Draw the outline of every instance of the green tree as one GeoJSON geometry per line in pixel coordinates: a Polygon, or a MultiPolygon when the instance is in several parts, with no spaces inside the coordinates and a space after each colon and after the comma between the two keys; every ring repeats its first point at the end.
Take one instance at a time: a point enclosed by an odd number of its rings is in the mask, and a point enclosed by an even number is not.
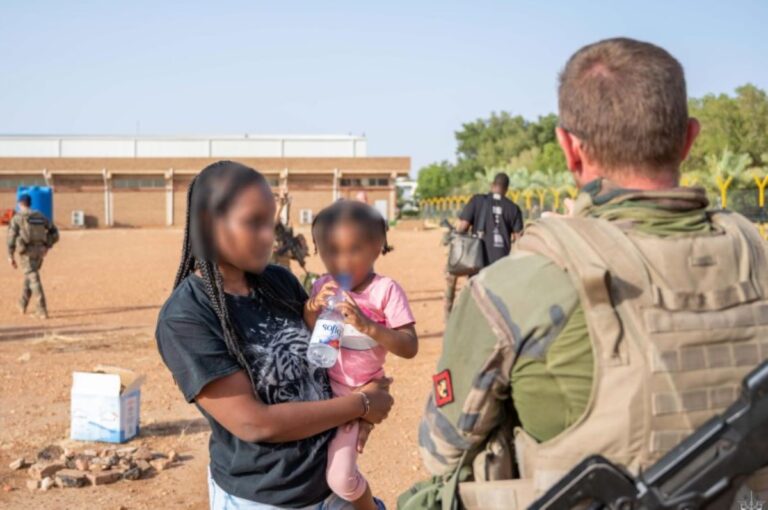
{"type": "Polygon", "coordinates": [[[763,154],[768,152],[768,98],[765,91],[749,84],[736,88],[736,96],[708,94],[701,98],[692,98],[689,102],[689,114],[699,120],[702,127],[700,135],[694,144],[688,159],[684,165],[685,170],[707,169],[706,159],[707,155],[720,154],[727,149],[737,153],[747,153],[750,159],[750,164],[759,165],[763,154]]]}
{"type": "Polygon", "coordinates": [[[420,169],[417,178],[417,193],[420,198],[429,198],[445,196],[449,194],[452,189],[451,174],[453,167],[447,160],[442,162],[434,163],[420,169]]]}

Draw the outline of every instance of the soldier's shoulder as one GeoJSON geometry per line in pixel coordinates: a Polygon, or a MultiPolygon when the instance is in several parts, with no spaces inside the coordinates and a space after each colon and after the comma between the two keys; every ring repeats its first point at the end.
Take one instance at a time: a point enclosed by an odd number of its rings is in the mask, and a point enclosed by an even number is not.
{"type": "Polygon", "coordinates": [[[514,309],[517,316],[522,310],[547,309],[554,305],[570,308],[578,302],[578,292],[569,274],[553,261],[543,255],[514,249],[511,254],[481,271],[476,277],[476,282],[486,288],[496,301],[505,304],[508,309],[514,309]]]}

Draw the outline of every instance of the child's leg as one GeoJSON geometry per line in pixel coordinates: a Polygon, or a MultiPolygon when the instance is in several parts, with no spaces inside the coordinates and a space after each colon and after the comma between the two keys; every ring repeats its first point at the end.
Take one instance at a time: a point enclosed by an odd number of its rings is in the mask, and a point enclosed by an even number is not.
{"type": "MultiPolygon", "coordinates": [[[[329,444],[328,448],[327,481],[332,491],[341,498],[352,503],[356,510],[377,510],[367,482],[357,467],[357,442],[359,427],[357,421],[337,428],[336,434],[329,444]]],[[[351,390],[338,384],[332,383],[334,394],[338,396],[348,394],[351,390]]]]}

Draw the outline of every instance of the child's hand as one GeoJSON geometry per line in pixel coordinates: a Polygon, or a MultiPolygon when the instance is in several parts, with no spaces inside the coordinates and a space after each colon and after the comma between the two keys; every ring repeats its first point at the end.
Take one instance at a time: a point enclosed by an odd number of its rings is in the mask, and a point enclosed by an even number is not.
{"type": "Polygon", "coordinates": [[[337,304],[336,309],[343,315],[345,322],[351,325],[363,334],[369,334],[369,330],[374,324],[360,309],[352,296],[347,291],[342,291],[346,301],[337,304]]]}
{"type": "Polygon", "coordinates": [[[336,293],[338,286],[334,280],[330,280],[323,285],[318,293],[307,302],[306,306],[307,310],[313,313],[318,313],[326,306],[328,299],[336,293]]]}

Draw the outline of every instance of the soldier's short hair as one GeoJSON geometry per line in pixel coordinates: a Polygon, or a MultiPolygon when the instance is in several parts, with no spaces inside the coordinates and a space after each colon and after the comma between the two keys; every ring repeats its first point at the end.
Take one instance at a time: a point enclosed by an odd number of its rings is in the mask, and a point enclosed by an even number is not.
{"type": "Polygon", "coordinates": [[[18,199],[18,203],[19,203],[27,207],[31,207],[31,199],[30,195],[26,194],[21,194],[18,199]]]}
{"type": "Polygon", "coordinates": [[[669,52],[655,45],[627,38],[613,38],[582,47],[569,59],[559,78],[559,114],[561,127],[581,140],[588,156],[610,172],[632,167],[650,174],[676,169],[680,163],[687,130],[688,118],[686,85],[682,66],[669,52]]]}

